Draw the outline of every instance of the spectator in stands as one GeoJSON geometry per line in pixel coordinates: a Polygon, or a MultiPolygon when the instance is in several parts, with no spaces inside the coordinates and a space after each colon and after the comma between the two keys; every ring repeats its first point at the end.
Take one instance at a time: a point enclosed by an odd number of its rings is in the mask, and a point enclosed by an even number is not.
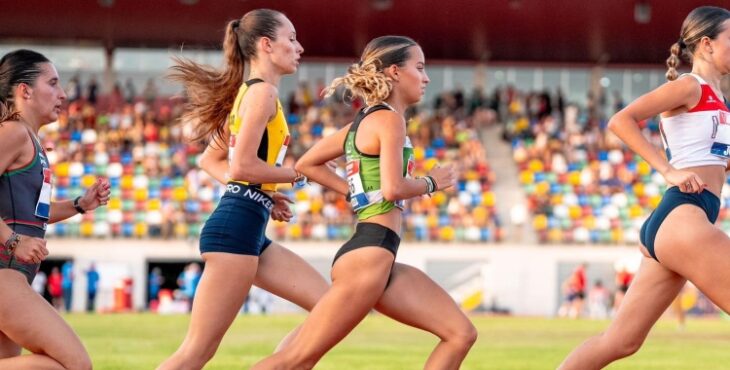
{"type": "Polygon", "coordinates": [[[304,177],[292,168],[282,166],[289,140],[289,132],[276,92],[281,77],[295,72],[303,49],[297,40],[294,26],[281,12],[257,8],[228,24],[223,42],[225,70],[218,71],[184,59],[178,59],[172,77],[184,83],[190,97],[189,111],[182,117],[196,124],[196,138],[210,141],[200,160],[200,166],[220,183],[227,183],[227,191],[201,232],[200,248],[205,266],[198,290],[186,339],[177,351],[161,365],[160,369],[202,368],[214,354],[222,338],[241,307],[252,283],[310,310],[327,289],[326,280],[302,259],[265,236],[265,229],[270,216],[273,220],[288,222],[292,216],[287,204],[291,200],[277,192],[278,184],[305,181],[304,177]],[[243,70],[247,63],[251,69],[247,80],[243,70]]]}
{"type": "MultiPolygon", "coordinates": [[[[90,179],[91,184],[84,194],[74,200],[51,201],[52,176],[48,157],[38,136],[39,128],[57,120],[66,97],[57,72],[52,63],[41,54],[28,50],[16,50],[0,58],[0,146],[3,150],[0,156],[0,215],[4,221],[0,223],[0,240],[3,244],[0,253],[0,289],[3,293],[3,300],[0,306],[0,316],[13,320],[0,320],[0,351],[3,355],[0,361],[0,368],[91,369],[91,363],[88,354],[77,336],[52,307],[33,291],[30,284],[42,261],[48,254],[45,238],[46,225],[95,209],[109,200],[109,184],[104,180],[90,179]],[[32,353],[21,357],[21,347],[29,349],[32,353]]],[[[56,268],[54,288],[56,295],[60,297],[60,274],[56,268]]]]}
{"type": "Polygon", "coordinates": [[[425,72],[425,60],[421,47],[410,38],[399,36],[383,36],[369,42],[358,63],[352,65],[345,76],[334,80],[328,92],[342,85],[366,102],[366,108],[359,112],[354,122],[320,141],[298,161],[296,167],[313,180],[348,197],[359,221],[354,235],[335,255],[331,273],[333,285],[316,305],[289,346],[255,365],[253,369],[291,368],[313,368],[323,355],[339,342],[374,308],[398,321],[429,331],[442,339],[427,361],[425,368],[457,369],[476,339],[476,329],[447,293],[418,269],[394,262],[400,240],[403,204],[405,200],[451,187],[455,182],[455,171],[449,166],[435,168],[424,178],[412,178],[415,163],[412,145],[407,135],[405,113],[407,108],[421,100],[429,80],[425,72]],[[347,156],[347,180],[340,177],[327,164],[343,155],[347,156]]]}
{"type": "Polygon", "coordinates": [[[179,274],[177,281],[178,286],[189,304],[188,310],[191,310],[194,299],[201,277],[201,270],[199,264],[194,262],[185,266],[184,270],[179,274]]]}
{"type": "Polygon", "coordinates": [[[81,89],[82,89],[80,81],[80,77],[76,74],[70,78],[66,88],[66,92],[69,102],[72,103],[82,98],[81,89]]]}
{"type": "Polygon", "coordinates": [[[133,81],[132,78],[128,78],[125,83],[124,89],[124,93],[125,101],[128,104],[132,104],[134,101],[137,95],[137,91],[133,81]]]}
{"type": "Polygon", "coordinates": [[[96,104],[98,99],[99,89],[98,83],[95,75],[91,75],[89,82],[87,86],[87,99],[90,104],[94,105],[96,104]]]}
{"type": "Polygon", "coordinates": [[[153,106],[157,98],[158,93],[158,89],[155,82],[154,78],[149,78],[146,83],[145,87],[142,93],[145,101],[149,106],[153,106]]]}
{"type": "Polygon", "coordinates": [[[617,289],[614,295],[613,311],[615,314],[618,310],[629,287],[633,278],[633,274],[629,272],[627,267],[622,264],[616,274],[616,283],[617,289]]]}
{"type": "Polygon", "coordinates": [[[51,303],[57,311],[61,311],[63,307],[63,293],[62,288],[63,278],[59,268],[54,266],[48,278],[48,287],[49,293],[51,297],[51,303]]]}
{"type": "Polygon", "coordinates": [[[164,282],[164,278],[160,267],[154,267],[151,271],[149,275],[148,282],[148,305],[152,310],[152,307],[156,306],[158,301],[161,287],[164,282]]]}
{"type": "Polygon", "coordinates": [[[63,298],[63,305],[66,312],[71,312],[72,307],[73,289],[74,275],[73,266],[73,261],[67,260],[61,267],[61,272],[62,278],[61,283],[63,298]]]}
{"type": "Polygon", "coordinates": [[[688,280],[726,312],[730,312],[730,268],[730,237],[714,225],[720,210],[720,194],[727,177],[730,132],[724,122],[728,122],[730,114],[721,97],[720,80],[730,72],[730,11],[723,8],[704,6],[691,11],[682,25],[679,40],[671,46],[668,62],[667,83],[639,98],[610,119],[609,127],[635,153],[641,156],[664,177],[669,187],[658,206],[642,228],[640,249],[644,256],[639,269],[612,323],[606,332],[590,339],[571,353],[561,365],[561,369],[601,369],[614,361],[637,352],[650,330],[688,280]],[[638,123],[661,113],[661,124],[668,159],[641,134],[638,123]],[[684,56],[692,62],[692,73],[679,77],[676,69],[684,56]]]}
{"type": "Polygon", "coordinates": [[[608,317],[609,299],[609,292],[603,285],[602,280],[596,280],[592,288],[588,293],[588,307],[589,317],[592,319],[604,319],[608,317]]]}
{"type": "Polygon", "coordinates": [[[86,271],[86,281],[87,285],[86,290],[86,312],[95,312],[95,302],[99,284],[100,276],[98,272],[94,263],[92,262],[89,267],[86,271]]]}

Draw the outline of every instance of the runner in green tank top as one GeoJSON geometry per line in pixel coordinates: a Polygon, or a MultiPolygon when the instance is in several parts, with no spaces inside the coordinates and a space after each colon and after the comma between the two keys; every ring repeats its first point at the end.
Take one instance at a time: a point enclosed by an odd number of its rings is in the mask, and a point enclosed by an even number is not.
{"type": "Polygon", "coordinates": [[[356,96],[364,99],[368,107],[359,112],[352,124],[321,140],[298,161],[296,168],[312,180],[348,196],[359,221],[354,236],[336,253],[331,273],[333,285],[317,304],[290,345],[254,366],[254,369],[308,369],[314,367],[323,355],[341,340],[373,309],[401,322],[433,333],[441,340],[424,364],[413,364],[412,368],[423,367],[430,369],[458,369],[476,339],[476,329],[448,294],[420,270],[400,263],[394,263],[400,239],[403,201],[452,186],[456,177],[453,169],[449,166],[435,168],[426,176],[417,179],[411,176],[414,165],[411,145],[406,133],[404,114],[409,106],[418,103],[429,80],[425,72],[425,62],[422,50],[412,39],[399,36],[384,36],[373,40],[367,45],[359,63],[351,66],[346,75],[333,81],[330,92],[342,84],[356,96]],[[342,179],[328,167],[328,162],[345,154],[347,161],[347,179],[342,179]]]}
{"type": "MultiPolygon", "coordinates": [[[[404,199],[392,201],[384,199],[381,188],[380,163],[380,157],[361,153],[355,146],[357,130],[362,119],[365,115],[383,109],[395,110],[384,102],[361,112],[351,126],[345,141],[344,150],[346,156],[348,181],[352,207],[357,214],[359,220],[364,220],[377,215],[384,214],[396,207],[402,210],[404,206],[404,199]]],[[[403,174],[404,178],[410,178],[415,164],[412,145],[407,135],[403,147],[403,174]]]]}

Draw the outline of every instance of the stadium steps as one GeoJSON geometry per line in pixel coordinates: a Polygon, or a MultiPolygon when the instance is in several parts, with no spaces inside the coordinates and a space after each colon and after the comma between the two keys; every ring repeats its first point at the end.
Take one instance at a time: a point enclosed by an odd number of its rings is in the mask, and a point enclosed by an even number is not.
{"type": "Polygon", "coordinates": [[[487,158],[496,176],[496,181],[493,187],[494,194],[497,200],[496,205],[497,214],[502,222],[504,233],[503,242],[513,244],[537,244],[537,236],[532,227],[532,218],[527,209],[527,199],[518,179],[519,172],[512,156],[512,149],[509,143],[502,140],[502,134],[500,125],[490,125],[481,131],[481,139],[484,145],[487,158]],[[524,223],[520,226],[513,224],[511,214],[513,207],[524,206],[524,223]]]}

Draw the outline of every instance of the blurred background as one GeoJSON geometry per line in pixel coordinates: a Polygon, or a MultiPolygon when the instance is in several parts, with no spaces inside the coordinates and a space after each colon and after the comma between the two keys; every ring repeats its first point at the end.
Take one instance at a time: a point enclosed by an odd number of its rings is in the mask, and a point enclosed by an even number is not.
{"type": "MultiPolygon", "coordinates": [[[[671,3],[647,0],[504,0],[482,1],[458,0],[267,0],[98,0],[58,1],[0,1],[0,55],[19,48],[31,48],[44,54],[56,64],[69,98],[60,120],[44,128],[41,137],[53,164],[55,200],[74,199],[99,176],[110,178],[113,196],[108,206],[48,227],[50,255],[33,285],[61,310],[101,312],[149,311],[164,313],[187,312],[203,265],[198,252],[198,234],[222,194],[222,187],[195,165],[204,144],[186,140],[187,127],[178,121],[185,99],[184,90],[164,79],[173,57],[182,55],[219,68],[222,62],[220,47],[225,24],[254,8],[267,7],[282,11],[292,20],[305,51],[298,72],[281,80],[280,95],[294,140],[285,162],[289,166],[318,139],[349,123],[362,102],[343,101],[341,93],[325,100],[320,91],[355,62],[368,40],[388,33],[413,37],[424,49],[430,81],[424,100],[409,112],[408,132],[415,146],[418,174],[423,174],[438,163],[454,163],[461,171],[457,187],[408,202],[398,260],[421,268],[448,291],[466,311],[527,315],[607,318],[616,309],[642,257],[637,248],[639,228],[666,190],[663,178],[605,129],[608,118],[633,100],[665,82],[665,63],[686,13],[705,2],[687,0],[671,3]]],[[[327,277],[334,252],[352,233],[355,219],[345,199],[313,183],[301,189],[282,188],[293,200],[294,219],[288,223],[270,222],[267,235],[303,256],[327,277]]],[[[299,308],[255,288],[242,313],[291,312],[299,308]]],[[[686,287],[679,308],[695,314],[718,314],[716,308],[691,286],[686,287]]],[[[644,134],[661,150],[657,118],[641,122],[644,134]]],[[[718,226],[730,232],[726,186],[718,226]]]]}

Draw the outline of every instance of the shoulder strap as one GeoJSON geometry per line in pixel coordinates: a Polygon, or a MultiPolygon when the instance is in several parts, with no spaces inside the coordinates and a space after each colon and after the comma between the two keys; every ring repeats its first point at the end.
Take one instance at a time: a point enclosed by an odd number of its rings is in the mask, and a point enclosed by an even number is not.
{"type": "Polygon", "coordinates": [[[701,85],[705,85],[707,84],[705,80],[703,78],[696,74],[692,73],[685,73],[681,75],[680,74],[680,78],[684,76],[691,76],[697,80],[701,85]]]}
{"type": "Polygon", "coordinates": [[[261,79],[259,78],[255,78],[253,79],[252,79],[245,81],[245,85],[246,83],[247,87],[249,87],[254,84],[262,82],[265,82],[261,79]]]}
{"type": "MultiPolygon", "coordinates": [[[[391,110],[393,109],[384,104],[380,104],[372,106],[363,108],[357,113],[349,130],[350,133],[354,133],[353,140],[352,144],[355,151],[359,154],[363,156],[370,157],[377,157],[379,156],[370,155],[362,152],[358,149],[355,141],[358,129],[361,122],[366,116],[374,112],[381,110],[391,110]]],[[[347,137],[343,145],[343,149],[347,144],[347,137]]],[[[345,147],[345,152],[347,149],[345,147]]]]}
{"type": "Polygon", "coordinates": [[[372,113],[377,111],[386,109],[391,110],[389,106],[382,104],[372,106],[363,108],[358,113],[354,119],[351,127],[349,132],[356,132],[358,128],[361,121],[368,115],[372,113]]]}

